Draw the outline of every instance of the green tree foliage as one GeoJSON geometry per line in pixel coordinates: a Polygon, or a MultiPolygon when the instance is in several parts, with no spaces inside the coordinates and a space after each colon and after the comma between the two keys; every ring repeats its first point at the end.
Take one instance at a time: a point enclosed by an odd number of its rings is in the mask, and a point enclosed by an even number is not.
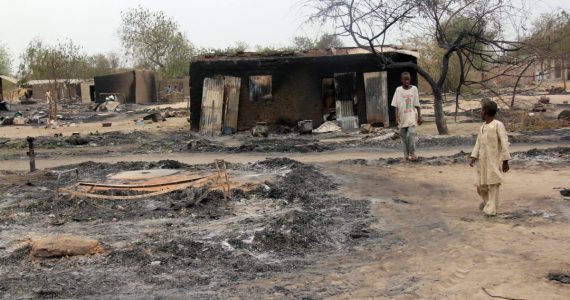
{"type": "Polygon", "coordinates": [[[551,58],[559,58],[566,57],[570,51],[570,14],[565,11],[558,11],[558,12],[541,15],[534,23],[530,36],[528,37],[526,41],[540,58],[546,59],[551,58]]]}
{"type": "Polygon", "coordinates": [[[231,45],[225,48],[201,48],[200,50],[196,51],[201,54],[232,55],[236,55],[242,53],[244,53],[249,47],[249,46],[246,42],[242,41],[237,41],[231,45]]]}
{"type": "Polygon", "coordinates": [[[293,47],[297,50],[305,50],[315,48],[315,42],[310,38],[306,36],[298,36],[293,38],[293,47]]]}
{"type": "Polygon", "coordinates": [[[117,72],[121,70],[121,58],[116,52],[110,52],[106,54],[101,54],[101,53],[93,55],[87,58],[89,68],[87,73],[88,77],[92,77],[97,76],[109,74],[117,72]]]}
{"type": "Polygon", "coordinates": [[[316,41],[315,46],[317,48],[321,49],[325,49],[344,46],[343,42],[341,41],[337,35],[325,33],[316,41]]]}
{"type": "Polygon", "coordinates": [[[19,67],[19,72],[23,82],[33,79],[46,79],[50,80],[61,79],[77,79],[86,78],[89,67],[86,56],[83,52],[81,47],[75,44],[70,40],[63,43],[59,43],[55,45],[48,45],[37,39],[30,42],[21,57],[21,63],[19,67]]]}
{"type": "MultiPolygon", "coordinates": [[[[53,95],[56,99],[61,98],[71,98],[70,80],[86,78],[89,68],[87,57],[83,52],[81,47],[75,44],[71,40],[53,45],[48,45],[39,40],[32,40],[21,56],[21,63],[19,67],[19,72],[21,77],[20,82],[25,84],[28,80],[37,79],[48,80],[53,90],[57,91],[57,95],[53,95]],[[67,95],[58,94],[61,87],[65,87],[67,91],[67,95]]],[[[42,94],[37,96],[43,97],[42,94]]]]}
{"type": "Polygon", "coordinates": [[[158,74],[159,78],[178,78],[188,75],[189,65],[193,51],[193,47],[185,35],[180,31],[179,24],[161,11],[152,11],[146,8],[140,6],[121,13],[122,22],[120,27],[118,33],[127,55],[133,59],[136,65],[145,68],[156,71],[158,74]]]}
{"type": "Polygon", "coordinates": [[[4,45],[0,44],[0,74],[10,74],[11,72],[12,62],[10,54],[8,50],[4,45]]]}

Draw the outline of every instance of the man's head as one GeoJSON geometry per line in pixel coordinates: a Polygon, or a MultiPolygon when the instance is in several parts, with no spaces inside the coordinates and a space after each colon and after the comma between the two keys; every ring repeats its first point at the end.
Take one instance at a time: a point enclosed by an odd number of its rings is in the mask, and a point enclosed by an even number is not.
{"type": "Polygon", "coordinates": [[[481,116],[483,120],[492,119],[494,118],[497,112],[498,108],[497,104],[493,101],[489,100],[483,100],[482,103],[481,116]]]}
{"type": "Polygon", "coordinates": [[[411,76],[409,72],[403,72],[401,75],[401,83],[404,88],[408,88],[410,86],[411,82],[411,76]]]}

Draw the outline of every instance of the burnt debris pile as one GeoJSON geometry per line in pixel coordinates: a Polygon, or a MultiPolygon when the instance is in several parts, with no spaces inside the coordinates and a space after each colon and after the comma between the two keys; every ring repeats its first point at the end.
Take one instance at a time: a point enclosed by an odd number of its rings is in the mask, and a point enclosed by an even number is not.
{"type": "MultiPolygon", "coordinates": [[[[222,192],[205,187],[183,189],[167,193],[154,198],[131,201],[61,198],[59,212],[65,223],[56,227],[49,227],[52,198],[35,201],[30,199],[26,205],[0,209],[0,226],[10,236],[19,238],[26,233],[18,231],[23,223],[36,232],[55,230],[59,233],[81,234],[100,241],[106,250],[104,254],[54,259],[34,259],[29,252],[29,246],[0,251],[0,260],[7,271],[2,277],[1,291],[15,297],[81,297],[87,295],[107,295],[121,293],[122,287],[131,282],[138,282],[156,291],[191,287],[197,297],[201,291],[227,288],[227,283],[260,278],[279,272],[286,272],[310,266],[318,255],[337,253],[350,250],[354,245],[395,245],[401,242],[398,238],[379,229],[377,219],[371,215],[369,201],[348,199],[335,195],[336,184],[333,179],[321,173],[318,168],[285,158],[267,160],[252,164],[227,164],[230,170],[252,174],[277,174],[272,178],[249,188],[233,188],[230,200],[225,201],[222,192]]],[[[123,163],[111,164],[88,162],[59,169],[79,168],[82,177],[97,180],[119,171],[152,169],[211,170],[216,168],[211,164],[192,166],[173,161],[123,163]]],[[[40,185],[53,189],[53,175],[37,175],[31,184],[18,186],[19,190],[33,189],[40,185]]]]}

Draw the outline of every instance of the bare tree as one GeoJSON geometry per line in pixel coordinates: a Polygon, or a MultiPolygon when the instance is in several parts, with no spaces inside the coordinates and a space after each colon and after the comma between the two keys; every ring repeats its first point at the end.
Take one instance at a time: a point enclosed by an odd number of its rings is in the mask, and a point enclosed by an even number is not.
{"type": "Polygon", "coordinates": [[[459,94],[462,86],[467,84],[490,88],[489,83],[496,76],[508,74],[521,63],[521,59],[510,54],[520,52],[523,46],[517,39],[506,39],[505,34],[508,30],[507,22],[514,20],[521,10],[514,5],[513,0],[364,0],[310,0],[306,3],[313,11],[309,19],[314,22],[327,23],[331,22],[336,26],[337,34],[351,37],[359,47],[372,51],[377,59],[381,68],[412,68],[425,79],[432,89],[437,129],[440,134],[447,134],[448,130],[443,110],[443,88],[450,69],[450,60],[455,55],[461,63],[459,69],[461,81],[456,90],[459,94]],[[385,55],[383,49],[392,36],[397,35],[404,36],[410,33],[419,34],[433,39],[442,50],[440,70],[434,75],[413,62],[394,62],[389,55],[385,55]],[[494,74],[482,81],[467,80],[466,72],[473,70],[484,72],[498,70],[497,66],[502,66],[500,74],[494,74]]]}

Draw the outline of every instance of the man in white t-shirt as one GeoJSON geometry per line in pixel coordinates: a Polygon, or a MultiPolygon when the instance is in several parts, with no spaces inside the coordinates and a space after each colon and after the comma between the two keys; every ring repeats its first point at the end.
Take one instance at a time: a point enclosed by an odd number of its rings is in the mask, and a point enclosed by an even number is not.
{"type": "Polygon", "coordinates": [[[403,146],[404,157],[402,161],[404,162],[408,160],[416,161],[417,157],[415,151],[416,126],[421,125],[422,121],[420,107],[418,90],[416,86],[411,85],[411,75],[407,72],[401,73],[401,81],[402,85],[396,89],[391,105],[391,106],[395,108],[396,122],[400,129],[400,135],[402,140],[403,146]]]}

